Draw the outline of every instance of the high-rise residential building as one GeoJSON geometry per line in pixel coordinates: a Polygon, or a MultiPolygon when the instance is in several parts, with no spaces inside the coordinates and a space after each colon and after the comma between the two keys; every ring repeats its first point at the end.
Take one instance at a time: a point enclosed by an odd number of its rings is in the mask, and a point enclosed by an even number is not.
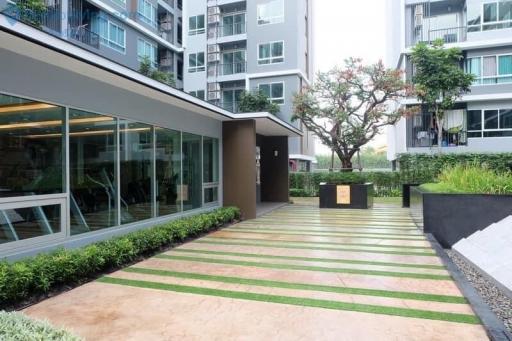
{"type": "MultiPolygon", "coordinates": [[[[256,92],[260,91],[266,94],[272,102],[279,105],[280,111],[276,116],[290,123],[293,112],[293,95],[301,90],[303,86],[309,83],[313,75],[312,27],[312,0],[195,0],[183,2],[183,40],[185,48],[184,57],[184,87],[185,91],[231,111],[237,113],[240,96],[244,91],[256,92]]],[[[302,137],[289,139],[291,170],[309,170],[314,159],[314,140],[311,134],[296,121],[295,125],[304,132],[302,137]]]]}
{"type": "MultiPolygon", "coordinates": [[[[388,130],[388,159],[395,160],[399,153],[421,153],[437,151],[437,133],[442,134],[442,152],[512,152],[512,1],[508,0],[388,0],[388,49],[387,60],[388,66],[404,70],[406,79],[410,81],[414,74],[414,68],[410,60],[411,48],[418,42],[431,42],[437,39],[442,39],[447,47],[457,47],[461,49],[464,57],[459,66],[476,77],[469,93],[463,95],[457,102],[453,110],[446,112],[443,127],[439,133],[432,113],[424,109],[419,114],[402,119],[388,130]]],[[[404,100],[403,105],[413,105],[418,104],[414,98],[404,100]]]]}
{"type": "MultiPolygon", "coordinates": [[[[305,135],[288,121],[266,112],[237,114],[182,91],[183,84],[183,32],[187,38],[204,36],[206,21],[182,13],[200,1],[149,0],[0,0],[0,259],[14,259],[57,248],[73,248],[153,226],[182,216],[204,212],[223,206],[239,206],[246,219],[255,218],[259,203],[285,203],[289,201],[289,138],[305,135]],[[181,17],[186,17],[187,27],[183,30],[181,17]],[[173,75],[175,82],[168,82],[167,75],[173,75]]],[[[292,85],[300,89],[301,70],[283,70],[279,79],[261,73],[253,77],[268,84],[276,101],[282,85],[281,106],[289,105],[292,85]]],[[[273,45],[261,58],[274,67],[279,57],[283,64],[299,57],[282,49],[299,50],[291,40],[279,48],[273,45]]],[[[268,18],[274,11],[263,6],[262,17],[275,23],[268,23],[270,32],[288,29],[299,30],[290,23],[298,19],[287,14],[285,18],[268,18]],[[277,23],[285,19],[288,25],[277,23]]],[[[195,57],[187,50],[187,73],[199,75],[206,72],[205,52],[197,51],[195,57]]],[[[271,43],[283,39],[278,36],[271,39],[271,43]]],[[[290,1],[291,7],[300,2],[290,1]]]]}

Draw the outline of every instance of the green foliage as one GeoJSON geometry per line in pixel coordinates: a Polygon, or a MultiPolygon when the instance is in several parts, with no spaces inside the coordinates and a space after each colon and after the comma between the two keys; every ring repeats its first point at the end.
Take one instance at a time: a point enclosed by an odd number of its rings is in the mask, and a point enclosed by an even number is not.
{"type": "Polygon", "coordinates": [[[354,58],[346,59],[344,68],[336,67],[325,73],[319,73],[314,84],[306,87],[294,97],[294,120],[300,120],[308,130],[314,133],[322,143],[336,153],[344,169],[352,170],[352,158],[360,148],[370,142],[378,134],[384,126],[396,123],[406,113],[401,109],[395,110],[396,102],[406,97],[407,87],[403,80],[401,71],[386,68],[382,62],[371,65],[363,65],[362,60],[354,58]]]}
{"type": "Polygon", "coordinates": [[[499,172],[477,164],[462,164],[446,168],[439,174],[437,183],[421,185],[421,188],[431,192],[444,193],[462,193],[485,194],[512,194],[512,173],[509,171],[503,172],[499,172]]]}
{"type": "Polygon", "coordinates": [[[174,87],[176,85],[175,82],[174,75],[171,73],[164,72],[157,69],[152,66],[152,63],[148,56],[144,56],[142,60],[140,61],[139,72],[142,74],[155,80],[174,87]]]}
{"type": "Polygon", "coordinates": [[[462,164],[477,164],[499,172],[503,172],[507,171],[512,163],[512,153],[483,154],[471,153],[456,154],[403,154],[399,155],[398,159],[400,171],[400,176],[403,183],[425,183],[434,182],[441,171],[445,168],[462,164]]]}
{"type": "Polygon", "coordinates": [[[42,0],[25,0],[23,1],[18,1],[14,3],[16,13],[15,13],[19,20],[23,22],[40,28],[42,23],[43,16],[47,9],[45,2],[42,0]]]}
{"type": "Polygon", "coordinates": [[[276,103],[272,103],[266,95],[262,91],[252,93],[244,90],[240,97],[240,101],[239,110],[241,113],[260,112],[268,112],[275,115],[280,112],[280,108],[276,103]]]}
{"type": "Polygon", "coordinates": [[[9,304],[16,304],[23,300],[43,294],[47,294],[51,290],[63,285],[71,285],[79,283],[100,273],[132,262],[143,256],[151,254],[163,248],[217,228],[240,217],[240,211],[236,208],[221,208],[212,212],[191,217],[177,220],[148,229],[142,230],[109,240],[96,243],[79,249],[69,250],[61,250],[48,254],[41,254],[37,256],[12,263],[0,262],[0,307],[9,304]]]}
{"type": "Polygon", "coordinates": [[[290,196],[318,196],[319,190],[319,184],[322,182],[338,184],[358,184],[368,182],[374,183],[374,194],[379,197],[390,196],[401,196],[401,185],[399,173],[395,172],[320,172],[302,173],[290,173],[290,196]]]}
{"type": "MultiPolygon", "coordinates": [[[[391,163],[387,159],[386,152],[381,152],[377,151],[371,147],[368,147],[361,150],[360,155],[361,165],[363,169],[391,169],[391,163]]],[[[317,155],[316,158],[318,162],[317,167],[319,169],[330,169],[331,165],[331,155],[317,155]]],[[[341,169],[342,165],[339,159],[335,155],[334,160],[334,169],[341,169]]],[[[355,169],[359,166],[355,160],[353,162],[355,169]]]]}
{"type": "MultiPolygon", "coordinates": [[[[439,39],[431,45],[424,43],[418,43],[413,49],[411,56],[411,61],[415,67],[415,71],[413,79],[414,89],[417,97],[422,104],[426,105],[429,111],[433,112],[437,120],[438,128],[443,126],[444,111],[452,109],[456,101],[461,95],[470,91],[470,87],[474,79],[474,75],[465,73],[460,64],[463,59],[463,52],[458,48],[445,48],[443,40],[439,39]]],[[[438,145],[441,146],[442,134],[438,134],[438,145]]]]}
{"type": "Polygon", "coordinates": [[[55,328],[46,322],[33,320],[21,313],[0,311],[0,340],[33,340],[68,341],[79,341],[81,339],[62,329],[55,328]]]}

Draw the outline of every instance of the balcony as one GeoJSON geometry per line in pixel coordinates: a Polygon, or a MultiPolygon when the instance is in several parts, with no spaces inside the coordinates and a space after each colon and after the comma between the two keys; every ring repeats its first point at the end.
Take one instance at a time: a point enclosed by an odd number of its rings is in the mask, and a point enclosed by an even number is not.
{"type": "Polygon", "coordinates": [[[426,31],[426,32],[422,29],[415,33],[413,37],[413,45],[420,42],[431,43],[436,40],[440,39],[444,41],[446,44],[466,41],[467,37],[467,27],[463,26],[464,27],[456,27],[436,29],[431,29],[426,31]]]}
{"type": "Polygon", "coordinates": [[[40,5],[26,0],[19,0],[15,2],[7,2],[4,7],[0,6],[0,13],[1,13],[14,19],[49,33],[56,35],[60,35],[61,29],[61,13],[60,2],[52,6],[43,4],[40,5]]]}
{"type": "Polygon", "coordinates": [[[246,65],[247,63],[245,61],[243,62],[225,64],[221,64],[210,66],[208,68],[208,77],[228,76],[232,75],[243,74],[246,72],[246,65]]]}
{"type": "Polygon", "coordinates": [[[239,113],[240,102],[238,101],[221,101],[216,104],[224,109],[229,111],[233,113],[239,113]]]}
{"type": "MultiPolygon", "coordinates": [[[[423,113],[407,118],[407,148],[437,147],[438,143],[438,131],[435,119],[431,113],[423,113]]],[[[442,147],[450,147],[467,146],[467,140],[466,115],[466,110],[452,110],[446,112],[446,116],[444,120],[442,132],[442,147]]]]}
{"type": "Polygon", "coordinates": [[[70,27],[68,31],[68,38],[73,39],[84,44],[94,48],[99,49],[100,45],[100,39],[99,35],[80,26],[81,27],[70,27]]]}
{"type": "Polygon", "coordinates": [[[216,27],[210,28],[208,31],[208,39],[212,39],[225,37],[229,37],[244,34],[246,33],[246,23],[244,22],[242,23],[237,23],[225,25],[221,25],[216,27]]]}

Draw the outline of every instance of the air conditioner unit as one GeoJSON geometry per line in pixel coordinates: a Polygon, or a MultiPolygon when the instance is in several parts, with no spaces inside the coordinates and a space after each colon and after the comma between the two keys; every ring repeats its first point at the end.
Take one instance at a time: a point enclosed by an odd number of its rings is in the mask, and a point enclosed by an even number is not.
{"type": "Polygon", "coordinates": [[[221,99],[221,95],[220,92],[208,92],[208,100],[211,101],[219,100],[221,99]]]}
{"type": "Polygon", "coordinates": [[[212,7],[208,7],[208,15],[219,15],[220,13],[220,8],[217,6],[210,6],[212,7]]]}
{"type": "Polygon", "coordinates": [[[220,54],[218,53],[209,53],[207,59],[208,62],[211,63],[219,62],[220,60],[220,54]]]}
{"type": "Polygon", "coordinates": [[[215,44],[210,44],[212,45],[208,45],[207,50],[208,54],[218,53],[220,52],[220,48],[219,45],[215,44]]]}
{"type": "Polygon", "coordinates": [[[221,18],[219,13],[214,15],[209,15],[208,18],[208,24],[212,24],[219,23],[221,18]]]}
{"type": "Polygon", "coordinates": [[[208,83],[208,92],[219,92],[220,94],[220,84],[218,83],[208,83]]]}

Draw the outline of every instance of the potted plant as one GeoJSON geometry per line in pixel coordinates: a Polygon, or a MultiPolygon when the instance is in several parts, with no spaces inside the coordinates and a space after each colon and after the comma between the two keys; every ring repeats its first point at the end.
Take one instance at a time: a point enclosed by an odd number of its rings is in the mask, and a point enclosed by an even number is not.
{"type": "Polygon", "coordinates": [[[354,174],[354,176],[350,177],[345,177],[342,181],[334,179],[320,184],[319,188],[320,208],[336,208],[359,209],[367,209],[373,207],[373,183],[367,183],[363,176],[354,174]]]}

